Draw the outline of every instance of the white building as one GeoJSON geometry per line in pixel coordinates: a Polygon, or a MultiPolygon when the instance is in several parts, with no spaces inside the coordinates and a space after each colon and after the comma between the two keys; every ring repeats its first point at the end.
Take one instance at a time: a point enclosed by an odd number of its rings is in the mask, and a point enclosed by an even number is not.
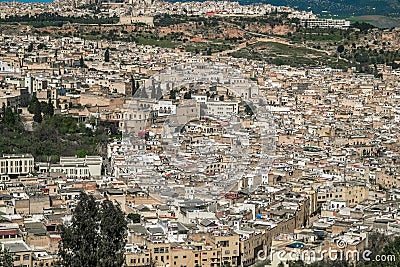
{"type": "Polygon", "coordinates": [[[239,102],[235,101],[209,101],[205,104],[207,105],[206,114],[207,115],[219,117],[217,116],[228,116],[233,114],[237,114],[239,110],[239,102]]]}
{"type": "Polygon", "coordinates": [[[6,155],[6,154],[1,157],[0,158],[0,174],[3,175],[26,175],[33,172],[34,168],[34,159],[32,155],[30,154],[10,154],[6,155]]]}
{"type": "Polygon", "coordinates": [[[196,100],[196,102],[201,103],[206,103],[207,101],[207,96],[205,95],[191,95],[191,98],[196,100]]]}
{"type": "Polygon", "coordinates": [[[173,115],[176,114],[176,105],[173,104],[171,100],[161,100],[156,104],[155,104],[153,109],[157,111],[159,116],[173,115]]]}
{"type": "Polygon", "coordinates": [[[44,164],[39,167],[39,171],[43,173],[45,172],[56,173],[64,173],[67,178],[79,178],[77,179],[92,177],[101,177],[102,162],[102,158],[99,156],[87,156],[84,158],[80,158],[76,157],[60,157],[60,164],[44,164]]]}
{"type": "Polygon", "coordinates": [[[5,72],[13,73],[14,72],[20,72],[20,69],[18,68],[14,68],[13,66],[9,65],[9,63],[1,61],[0,62],[0,72],[4,73],[5,72]]]}
{"type": "Polygon", "coordinates": [[[350,27],[350,21],[339,19],[305,19],[300,21],[301,25],[306,28],[331,28],[346,29],[350,27]]]}

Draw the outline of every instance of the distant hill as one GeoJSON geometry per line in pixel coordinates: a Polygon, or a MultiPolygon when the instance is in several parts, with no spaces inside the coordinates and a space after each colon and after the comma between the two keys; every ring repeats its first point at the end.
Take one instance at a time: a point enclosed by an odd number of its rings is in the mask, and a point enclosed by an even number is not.
{"type": "Polygon", "coordinates": [[[350,21],[366,22],[376,27],[381,28],[385,28],[400,27],[400,17],[396,18],[384,16],[376,15],[365,15],[367,16],[363,16],[349,17],[350,21]]]}
{"type": "Polygon", "coordinates": [[[340,17],[359,16],[366,15],[380,15],[394,17],[400,17],[400,0],[239,0],[240,3],[245,4],[249,4],[258,2],[294,7],[301,10],[313,11],[313,13],[324,15],[337,15],[340,17]]]}

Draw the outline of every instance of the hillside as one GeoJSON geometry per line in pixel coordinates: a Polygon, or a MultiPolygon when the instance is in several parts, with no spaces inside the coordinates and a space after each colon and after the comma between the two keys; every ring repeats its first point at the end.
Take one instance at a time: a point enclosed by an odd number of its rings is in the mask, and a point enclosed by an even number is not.
{"type": "MultiPolygon", "coordinates": [[[[394,17],[400,17],[400,0],[365,0],[361,1],[357,0],[237,0],[242,4],[250,4],[259,2],[263,3],[267,3],[279,6],[289,6],[297,8],[301,10],[312,10],[314,13],[324,15],[337,15],[340,17],[359,16],[366,15],[380,15],[394,17]]],[[[189,1],[187,0],[179,0],[182,1],[189,1]]]]}

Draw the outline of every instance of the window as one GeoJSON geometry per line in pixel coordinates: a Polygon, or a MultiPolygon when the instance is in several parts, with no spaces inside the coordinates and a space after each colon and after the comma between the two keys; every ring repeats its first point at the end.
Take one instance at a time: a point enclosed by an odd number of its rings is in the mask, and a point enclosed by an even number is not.
{"type": "Polygon", "coordinates": [[[219,243],[221,247],[229,247],[229,241],[220,241],[219,243]]]}
{"type": "Polygon", "coordinates": [[[29,260],[30,259],[30,255],[28,254],[24,254],[23,256],[23,260],[29,260]]]}

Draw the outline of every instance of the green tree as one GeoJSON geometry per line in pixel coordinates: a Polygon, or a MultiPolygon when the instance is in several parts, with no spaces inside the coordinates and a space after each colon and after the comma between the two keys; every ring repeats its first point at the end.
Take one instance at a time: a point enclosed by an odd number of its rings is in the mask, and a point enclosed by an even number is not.
{"type": "Polygon", "coordinates": [[[28,107],[28,111],[32,114],[37,114],[35,113],[41,112],[41,105],[35,94],[32,95],[34,96],[32,96],[28,107]]]}
{"type": "Polygon", "coordinates": [[[59,255],[61,258],[61,264],[64,266],[74,267],[87,266],[97,266],[98,260],[97,250],[100,239],[99,232],[99,209],[93,196],[90,196],[84,193],[81,193],[79,201],[73,213],[72,222],[71,226],[61,226],[60,233],[61,231],[61,240],[60,244],[59,255]]]}
{"type": "Polygon", "coordinates": [[[78,158],[84,158],[88,155],[88,151],[85,149],[79,149],[81,150],[77,150],[76,153],[75,153],[78,158]]]}
{"type": "Polygon", "coordinates": [[[104,60],[105,62],[109,62],[110,60],[110,52],[108,48],[107,48],[104,55],[104,60]]]}
{"type": "Polygon", "coordinates": [[[43,50],[47,49],[46,45],[42,43],[41,42],[38,46],[38,50],[43,50]]]}
{"type": "MultiPolygon", "coordinates": [[[[371,251],[373,252],[369,257],[370,259],[374,259],[376,255],[384,255],[388,257],[392,257],[393,260],[387,261],[368,261],[360,263],[358,266],[363,267],[396,267],[400,266],[400,237],[396,237],[390,242],[386,243],[387,237],[381,239],[373,239],[373,242],[371,242],[371,251]],[[381,244],[375,244],[379,242],[381,244]],[[382,247],[382,243],[384,246],[382,247]]],[[[371,238],[376,238],[376,236],[371,236],[371,238]]]]}
{"type": "Polygon", "coordinates": [[[191,99],[191,92],[189,91],[184,94],[184,99],[191,99]]]}
{"type": "Polygon", "coordinates": [[[40,102],[41,112],[44,114],[42,115],[47,115],[49,111],[49,108],[48,103],[44,102],[46,101],[42,101],[40,102]]]}
{"type": "Polygon", "coordinates": [[[337,48],[337,52],[340,54],[344,52],[345,48],[344,49],[344,45],[339,45],[337,48]]]}
{"type": "Polygon", "coordinates": [[[62,266],[75,267],[87,266],[100,267],[119,267],[123,266],[124,260],[124,247],[126,243],[127,229],[127,223],[123,213],[119,205],[114,205],[111,201],[106,200],[99,206],[96,202],[93,196],[82,193],[73,214],[71,226],[60,226],[61,239],[59,253],[62,266]]]}
{"type": "Polygon", "coordinates": [[[81,68],[85,68],[86,67],[83,56],[81,56],[79,62],[79,67],[81,68]]]}
{"type": "Polygon", "coordinates": [[[41,123],[43,119],[42,114],[42,105],[37,98],[35,94],[34,94],[31,99],[30,103],[28,107],[28,111],[32,114],[34,114],[33,118],[34,122],[41,123]]]}
{"type": "Polygon", "coordinates": [[[40,102],[41,108],[41,110],[44,116],[44,118],[48,118],[53,116],[54,114],[54,107],[50,98],[49,101],[47,103],[43,101],[40,102]]]}
{"type": "Polygon", "coordinates": [[[48,102],[48,106],[47,113],[44,115],[50,116],[50,117],[54,115],[54,106],[50,98],[48,102]]]}
{"type": "Polygon", "coordinates": [[[176,91],[172,89],[173,90],[170,90],[169,100],[170,99],[176,99],[176,91]]]}
{"type": "Polygon", "coordinates": [[[6,107],[4,110],[3,118],[2,121],[5,126],[10,128],[14,126],[16,126],[15,125],[19,119],[19,118],[18,114],[15,114],[12,109],[11,107],[6,107]]]}
{"type": "Polygon", "coordinates": [[[105,200],[101,205],[101,209],[100,232],[101,237],[99,245],[99,266],[104,267],[118,267],[123,266],[125,260],[124,253],[124,248],[126,243],[127,231],[127,222],[119,204],[115,205],[109,200],[105,200]]]}
{"type": "Polygon", "coordinates": [[[27,52],[32,52],[33,50],[33,43],[31,43],[28,45],[27,52]]]}
{"type": "Polygon", "coordinates": [[[212,55],[212,51],[211,47],[208,47],[206,51],[206,53],[208,56],[212,55]]]}
{"type": "Polygon", "coordinates": [[[34,114],[33,119],[34,122],[41,123],[43,121],[43,117],[41,112],[38,112],[34,114]]]}
{"type": "Polygon", "coordinates": [[[131,223],[140,223],[141,218],[140,214],[135,213],[131,213],[129,214],[128,214],[127,218],[133,222],[131,223]]]}
{"type": "Polygon", "coordinates": [[[245,105],[245,113],[248,115],[252,115],[255,113],[253,112],[254,106],[247,103],[245,105]]]}
{"type": "Polygon", "coordinates": [[[8,249],[5,249],[0,252],[0,266],[3,267],[13,267],[14,265],[14,261],[12,255],[8,249]]]}

